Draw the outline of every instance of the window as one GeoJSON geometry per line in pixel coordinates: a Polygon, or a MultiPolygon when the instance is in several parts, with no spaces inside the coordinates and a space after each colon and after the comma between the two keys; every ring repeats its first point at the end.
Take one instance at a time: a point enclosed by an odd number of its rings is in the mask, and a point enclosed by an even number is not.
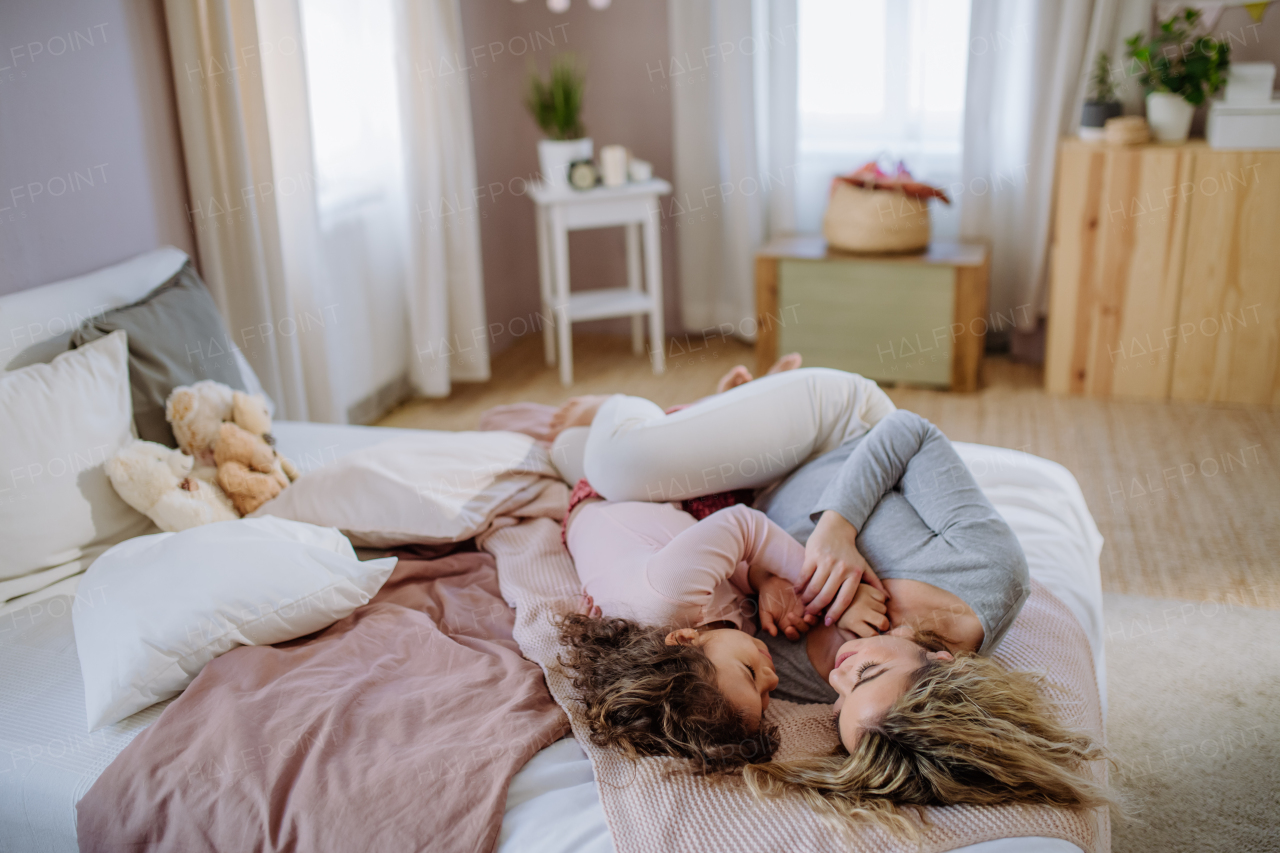
{"type": "Polygon", "coordinates": [[[394,64],[393,13],[389,0],[364,0],[358,5],[345,0],[302,0],[301,7],[316,175],[317,201],[322,219],[339,215],[353,206],[381,197],[398,166],[399,110],[394,64]]]}
{"type": "MultiPolygon", "coordinates": [[[[960,179],[971,0],[799,0],[799,80],[798,107],[797,230],[805,232],[820,231],[832,176],[853,170],[872,159],[903,160],[918,179],[943,186],[960,179]]],[[[958,217],[936,217],[935,232],[945,237],[955,233],[958,217]]]]}

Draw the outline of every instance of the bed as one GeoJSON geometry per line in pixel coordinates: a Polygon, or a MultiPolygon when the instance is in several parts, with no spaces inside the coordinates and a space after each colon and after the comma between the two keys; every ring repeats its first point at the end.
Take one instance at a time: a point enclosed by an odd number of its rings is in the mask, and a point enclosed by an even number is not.
{"type": "MultiPolygon", "coordinates": [[[[67,851],[77,850],[75,806],[115,757],[162,713],[168,702],[152,706],[115,725],[88,734],[83,690],[69,607],[79,575],[0,608],[0,765],[0,850],[67,851]]],[[[1058,465],[1026,454],[974,445],[959,445],[959,451],[998,510],[1006,517],[1025,548],[1033,576],[1068,607],[1087,635],[1105,710],[1105,668],[1098,559],[1102,542],[1073,477],[1058,465]]],[[[498,845],[503,851],[604,851],[614,849],[589,760],[571,737],[543,749],[511,781],[498,845]]],[[[178,250],[166,249],[142,257],[130,270],[113,269],[96,281],[61,283],[0,299],[0,321],[6,329],[29,327],[49,316],[85,315],[103,306],[124,305],[152,288],[169,267],[186,261],[178,250]]],[[[410,431],[276,421],[277,447],[306,473],[353,452],[410,431]]],[[[994,840],[963,848],[970,853],[1075,851],[1076,845],[1052,838],[994,840]]]]}

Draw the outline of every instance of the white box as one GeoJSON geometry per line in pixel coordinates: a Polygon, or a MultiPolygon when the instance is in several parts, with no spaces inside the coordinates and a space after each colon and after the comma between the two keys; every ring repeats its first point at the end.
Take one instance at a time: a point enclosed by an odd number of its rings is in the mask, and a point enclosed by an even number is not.
{"type": "Polygon", "coordinates": [[[1243,106],[1216,101],[1210,105],[1207,124],[1207,137],[1210,146],[1215,149],[1235,150],[1280,149],[1280,99],[1259,105],[1243,106]]]}
{"type": "Polygon", "coordinates": [[[1267,62],[1253,62],[1251,63],[1233,63],[1228,70],[1228,78],[1224,96],[1226,103],[1233,105],[1267,105],[1272,99],[1272,91],[1276,76],[1276,64],[1267,62]]]}

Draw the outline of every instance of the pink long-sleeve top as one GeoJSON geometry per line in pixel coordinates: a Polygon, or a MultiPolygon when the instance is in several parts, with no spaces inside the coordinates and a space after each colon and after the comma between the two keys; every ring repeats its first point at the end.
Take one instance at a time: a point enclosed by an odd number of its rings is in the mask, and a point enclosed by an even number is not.
{"type": "Polygon", "coordinates": [[[569,525],[566,540],[584,590],[606,615],[630,618],[645,624],[693,627],[724,620],[753,633],[755,608],[745,598],[753,592],[747,577],[750,569],[755,566],[796,583],[803,565],[804,547],[762,513],[745,505],[735,505],[716,512],[699,521],[670,503],[598,502],[584,505],[569,525]]]}

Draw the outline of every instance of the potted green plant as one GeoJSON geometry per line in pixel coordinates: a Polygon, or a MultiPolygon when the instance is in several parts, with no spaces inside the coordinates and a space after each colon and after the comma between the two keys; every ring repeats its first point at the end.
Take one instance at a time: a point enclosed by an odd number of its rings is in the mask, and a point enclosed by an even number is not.
{"type": "Polygon", "coordinates": [[[1148,38],[1141,32],[1127,40],[1128,54],[1141,68],[1140,80],[1147,91],[1147,116],[1154,138],[1164,142],[1181,142],[1187,140],[1195,109],[1224,88],[1230,63],[1230,46],[1207,35],[1197,36],[1195,31],[1202,15],[1198,10],[1189,8],[1160,23],[1154,36],[1148,38]]]}
{"type": "Polygon", "coordinates": [[[593,142],[586,135],[581,119],[585,78],[583,71],[572,54],[561,54],[553,58],[548,78],[544,78],[531,66],[525,103],[535,121],[548,138],[538,142],[540,167],[544,180],[553,187],[565,188],[569,186],[568,176],[570,163],[593,158],[593,142]]]}
{"type": "Polygon", "coordinates": [[[1116,88],[1113,80],[1110,56],[1106,51],[1098,52],[1091,75],[1089,92],[1082,110],[1080,137],[1086,139],[1101,139],[1106,121],[1123,113],[1123,106],[1116,97],[1116,88]]]}

